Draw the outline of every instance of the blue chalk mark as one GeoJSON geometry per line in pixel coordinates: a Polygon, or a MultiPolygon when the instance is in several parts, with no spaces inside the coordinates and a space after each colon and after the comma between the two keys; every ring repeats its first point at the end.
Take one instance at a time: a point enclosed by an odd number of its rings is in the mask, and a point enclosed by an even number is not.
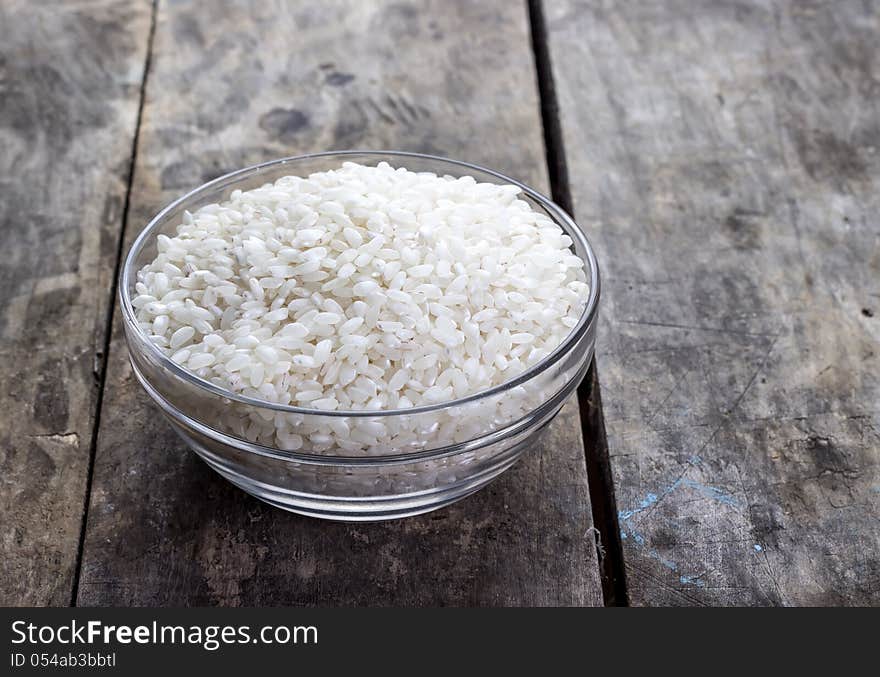
{"type": "Polygon", "coordinates": [[[659,562],[664,566],[672,571],[676,571],[677,567],[676,563],[663,557],[656,549],[652,549],[648,552],[650,556],[655,559],[659,562]]]}
{"type": "Polygon", "coordinates": [[[716,487],[705,485],[695,481],[687,479],[682,479],[681,484],[697,491],[708,498],[715,500],[723,504],[735,507],[739,507],[741,505],[740,501],[730,494],[716,487]]]}
{"type": "Polygon", "coordinates": [[[657,495],[649,492],[641,502],[638,507],[632,510],[622,511],[619,512],[619,518],[626,521],[636,514],[654,505],[659,499],[657,495]]]}
{"type": "MultiPolygon", "coordinates": [[[[646,541],[644,536],[633,528],[630,520],[637,514],[650,508],[681,486],[685,486],[694,490],[706,497],[729,506],[739,507],[742,503],[731,494],[713,486],[705,485],[690,479],[679,478],[659,494],[651,493],[646,494],[644,499],[634,509],[619,511],[618,516],[620,521],[626,528],[621,527],[620,534],[622,540],[630,539],[640,546],[644,546],[646,541]]],[[[656,549],[651,548],[648,552],[649,556],[671,571],[677,571],[677,564],[661,555],[656,549]]],[[[683,575],[679,578],[681,583],[703,587],[705,583],[697,576],[689,576],[683,575]]],[[[699,456],[693,456],[688,460],[693,464],[699,464],[702,460],[699,456]]],[[[756,544],[755,549],[759,552],[763,549],[756,544]]]]}
{"type": "Polygon", "coordinates": [[[762,546],[758,544],[754,544],[753,548],[754,548],[755,551],[760,553],[761,552],[763,551],[763,547],[762,546]]]}
{"type": "MultiPolygon", "coordinates": [[[[623,529],[620,532],[622,540],[625,540],[631,537],[634,542],[640,546],[644,546],[646,542],[644,536],[637,531],[630,528],[629,532],[623,529]]],[[[663,557],[657,550],[652,548],[648,551],[649,556],[661,563],[665,567],[673,571],[677,571],[677,564],[663,557]]]]}
{"type": "Polygon", "coordinates": [[[620,533],[622,540],[626,540],[630,538],[635,542],[640,545],[644,545],[645,541],[643,536],[638,532],[631,529],[628,533],[625,529],[621,528],[620,533]]]}
{"type": "Polygon", "coordinates": [[[628,521],[637,514],[651,507],[681,486],[685,486],[695,490],[706,497],[726,505],[734,507],[740,507],[741,503],[735,496],[723,490],[713,486],[707,485],[685,478],[679,478],[659,494],[648,493],[635,509],[619,511],[618,516],[621,521],[628,521]]]}
{"type": "Polygon", "coordinates": [[[694,585],[700,587],[705,587],[705,582],[701,579],[701,575],[690,576],[686,575],[681,575],[679,578],[681,584],[686,585],[694,585]]]}
{"type": "Polygon", "coordinates": [[[625,521],[630,519],[635,515],[651,507],[664,498],[673,491],[680,485],[681,481],[680,479],[662,491],[659,495],[652,493],[648,493],[637,508],[631,510],[619,511],[618,515],[619,519],[625,521]]]}

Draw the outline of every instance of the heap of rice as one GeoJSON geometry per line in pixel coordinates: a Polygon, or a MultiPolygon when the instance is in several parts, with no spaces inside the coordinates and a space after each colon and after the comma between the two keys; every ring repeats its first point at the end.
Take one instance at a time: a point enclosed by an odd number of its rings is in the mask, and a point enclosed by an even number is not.
{"type": "MultiPolygon", "coordinates": [[[[158,256],[139,272],[133,304],[142,331],[176,363],[227,390],[266,401],[325,411],[403,409],[458,399],[509,381],[552,352],[578,322],[588,295],[583,261],[570,250],[571,240],[553,221],[518,198],[519,188],[393,168],[384,162],[374,167],[345,162],[340,169],[300,177],[288,176],[251,191],[234,190],[227,201],[186,213],[174,237],[158,235],[158,256]]],[[[401,448],[393,434],[406,433],[410,448],[419,446],[420,431],[371,427],[354,431],[343,419],[285,414],[253,416],[238,431],[248,438],[285,449],[360,449],[401,448]]],[[[461,420],[450,433],[455,439],[474,432],[474,421],[461,420]]]]}

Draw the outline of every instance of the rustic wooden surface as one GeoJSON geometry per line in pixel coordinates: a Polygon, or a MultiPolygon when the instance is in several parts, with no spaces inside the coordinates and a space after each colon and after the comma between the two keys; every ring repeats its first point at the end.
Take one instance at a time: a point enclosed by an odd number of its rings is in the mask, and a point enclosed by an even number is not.
{"type": "MultiPolygon", "coordinates": [[[[570,403],[551,428],[545,441],[504,477],[474,497],[439,512],[395,523],[348,525],[319,522],[271,509],[230,486],[184,449],[136,383],[129,368],[116,313],[84,548],[79,605],[297,604],[396,605],[602,604],[577,407],[570,403]]],[[[329,148],[401,148],[463,158],[495,167],[546,188],[540,113],[525,5],[514,3],[430,2],[364,2],[337,0],[321,3],[222,2],[207,13],[189,2],[159,2],[126,238],[130,242],[149,217],[174,197],[218,175],[265,159],[329,148]]]]}
{"type": "Polygon", "coordinates": [[[880,6],[863,2],[648,2],[548,0],[545,8],[575,213],[593,235],[605,278],[598,367],[632,604],[880,604],[880,184],[880,6]]]}
{"type": "Polygon", "coordinates": [[[69,605],[75,572],[109,305],[110,282],[117,254],[147,42],[148,2],[108,1],[46,6],[22,1],[0,3],[0,248],[4,252],[0,266],[0,399],[0,605],[69,605]]]}
{"type": "MultiPolygon", "coordinates": [[[[331,148],[399,148],[455,156],[493,166],[547,189],[542,121],[557,195],[572,194],[577,216],[597,246],[604,277],[599,373],[624,556],[607,549],[603,570],[620,595],[623,567],[632,604],[880,604],[880,208],[880,7],[866,2],[531,0],[547,20],[535,36],[539,69],[533,60],[526,3],[410,1],[300,3],[222,2],[206,16],[193,2],[96,0],[45,7],[14,0],[0,6],[0,231],[1,355],[0,604],[21,604],[171,604],[601,604],[595,541],[577,408],[569,404],[540,448],[489,488],[451,508],[403,522],[351,526],[304,519],[264,506],[214,475],[178,442],[132,378],[117,322],[107,337],[112,279],[124,222],[126,243],[161,206],[188,189],[230,170],[277,156],[331,148]],[[143,87],[148,50],[153,62],[143,87]]],[[[608,527],[615,497],[603,494],[605,460],[589,453],[600,529],[608,527]]],[[[603,429],[595,378],[585,399],[587,435],[603,429]]]]}

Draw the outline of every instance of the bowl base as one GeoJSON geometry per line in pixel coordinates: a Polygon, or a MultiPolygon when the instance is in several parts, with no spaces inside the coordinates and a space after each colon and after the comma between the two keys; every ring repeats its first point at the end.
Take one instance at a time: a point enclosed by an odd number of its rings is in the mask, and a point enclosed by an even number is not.
{"type": "Polygon", "coordinates": [[[268,504],[299,515],[339,522],[375,522],[402,519],[426,513],[446,507],[479,491],[512,466],[518,460],[519,455],[500,465],[493,467],[491,472],[451,486],[445,489],[422,493],[384,496],[368,499],[355,499],[348,497],[319,496],[276,491],[265,486],[257,485],[240,476],[234,476],[222,470],[199,452],[200,457],[215,471],[240,489],[268,504]]]}
{"type": "Polygon", "coordinates": [[[355,522],[364,523],[388,521],[402,519],[428,513],[445,507],[461,500],[473,494],[482,487],[479,487],[461,495],[439,502],[434,502],[423,507],[404,509],[384,513],[359,514],[324,511],[303,508],[293,504],[279,502],[267,497],[252,493],[251,495],[272,506],[296,514],[319,519],[338,522],[355,522]]]}

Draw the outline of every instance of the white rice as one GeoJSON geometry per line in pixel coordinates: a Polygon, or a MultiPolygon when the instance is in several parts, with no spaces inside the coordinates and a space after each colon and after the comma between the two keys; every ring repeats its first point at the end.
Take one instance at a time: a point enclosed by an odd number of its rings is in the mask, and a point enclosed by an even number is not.
{"type": "MultiPolygon", "coordinates": [[[[340,169],[299,177],[289,176],[249,191],[234,190],[227,201],[186,213],[174,237],[158,235],[156,259],[139,271],[133,304],[142,331],[175,362],[226,390],[262,400],[320,410],[378,410],[408,408],[458,399],[509,381],[552,352],[579,321],[589,292],[582,260],[571,252],[572,241],[553,221],[519,198],[520,188],[394,168],[383,162],[375,167],[346,163],[340,169]]],[[[406,422],[395,421],[393,431],[379,419],[358,422],[287,414],[245,415],[231,425],[240,435],[283,449],[389,451],[435,444],[438,429],[456,440],[491,426],[492,416],[458,417],[452,425],[438,412],[432,427],[422,414],[408,431],[406,422]]],[[[522,408],[498,401],[509,418],[522,408]]]]}

